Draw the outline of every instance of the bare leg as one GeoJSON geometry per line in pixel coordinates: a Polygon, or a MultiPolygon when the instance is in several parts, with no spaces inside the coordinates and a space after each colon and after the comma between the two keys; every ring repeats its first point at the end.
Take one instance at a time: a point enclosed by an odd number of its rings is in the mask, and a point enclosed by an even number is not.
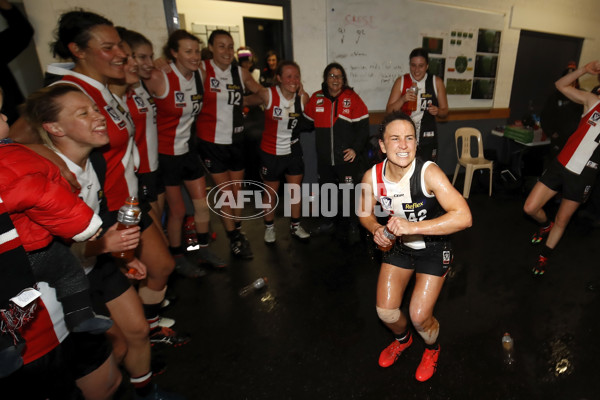
{"type": "Polygon", "coordinates": [[[563,199],[560,204],[559,209],[556,215],[555,223],[550,232],[546,241],[546,246],[552,249],[556,246],[562,237],[567,226],[572,216],[580,205],[582,203],[576,202],[571,200],[563,199]]]}
{"type": "Polygon", "coordinates": [[[426,344],[434,344],[437,340],[439,332],[439,324],[433,315],[433,310],[439,296],[444,282],[444,277],[418,273],[416,277],[415,287],[413,291],[409,307],[411,320],[416,330],[423,338],[426,344]]]}
{"type": "Polygon", "coordinates": [[[527,198],[524,207],[524,212],[526,213],[539,223],[543,223],[547,220],[547,216],[543,208],[543,207],[551,198],[555,196],[557,192],[549,188],[540,182],[537,182],[527,198]]]}
{"type": "MultiPolygon", "coordinates": [[[[414,271],[412,270],[401,268],[388,264],[382,263],[380,270],[377,287],[377,297],[376,304],[379,309],[392,310],[397,310],[400,306],[404,292],[414,271]]],[[[383,321],[386,326],[396,335],[400,334],[406,331],[408,322],[406,316],[400,312],[398,320],[394,322],[383,321]]]]}
{"type": "Polygon", "coordinates": [[[76,384],[83,393],[86,400],[103,400],[112,399],[112,397],[118,388],[122,380],[122,376],[118,368],[117,364],[113,355],[112,355],[99,367],[87,375],[76,380],[76,384]]]}

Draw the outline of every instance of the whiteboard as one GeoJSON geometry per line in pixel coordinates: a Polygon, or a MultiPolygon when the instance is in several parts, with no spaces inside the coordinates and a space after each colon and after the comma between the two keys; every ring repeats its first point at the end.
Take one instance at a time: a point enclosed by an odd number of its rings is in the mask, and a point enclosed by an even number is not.
{"type": "Polygon", "coordinates": [[[488,69],[498,65],[500,34],[504,24],[504,14],[449,6],[414,0],[327,0],[327,49],[329,62],[338,62],[345,68],[349,83],[361,97],[371,111],[384,110],[393,84],[397,77],[409,72],[409,55],[412,49],[423,46],[424,38],[433,38],[429,43],[442,43],[435,54],[430,52],[430,70],[433,61],[444,70],[444,82],[448,90],[449,108],[493,108],[493,97],[497,70],[491,78],[488,72],[482,73],[482,64],[488,69]],[[496,44],[493,50],[478,48],[478,38],[490,32],[496,33],[496,44]],[[468,88],[460,82],[468,84],[468,88]],[[478,77],[474,76],[476,69],[478,77]]]}

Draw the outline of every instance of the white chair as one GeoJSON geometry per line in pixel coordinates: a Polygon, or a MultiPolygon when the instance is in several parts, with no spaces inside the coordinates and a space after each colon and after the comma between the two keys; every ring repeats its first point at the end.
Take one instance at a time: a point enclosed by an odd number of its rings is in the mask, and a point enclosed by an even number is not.
{"type": "Polygon", "coordinates": [[[472,180],[474,171],[480,169],[489,169],[489,174],[490,178],[489,185],[489,197],[492,193],[492,180],[493,162],[484,158],[482,138],[480,131],[474,128],[467,127],[457,129],[455,133],[455,145],[457,153],[458,162],[456,166],[452,184],[454,185],[461,166],[465,167],[465,176],[463,192],[463,197],[468,199],[472,180]],[[478,152],[477,157],[473,157],[471,153],[471,140],[474,136],[477,140],[478,152]],[[459,148],[459,139],[462,141],[461,150],[459,148]]]}

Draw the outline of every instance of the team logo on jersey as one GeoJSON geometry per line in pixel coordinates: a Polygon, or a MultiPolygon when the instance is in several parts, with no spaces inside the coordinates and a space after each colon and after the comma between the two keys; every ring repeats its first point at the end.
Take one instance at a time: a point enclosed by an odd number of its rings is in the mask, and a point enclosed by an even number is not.
{"type": "Polygon", "coordinates": [[[210,159],[204,159],[204,162],[207,168],[210,168],[212,163],[210,159]]]}
{"type": "Polygon", "coordinates": [[[345,108],[349,108],[351,105],[351,100],[349,99],[344,99],[343,102],[343,107],[345,108]]]}
{"type": "Polygon", "coordinates": [[[392,200],[391,198],[386,196],[382,196],[381,198],[380,196],[380,202],[384,210],[388,210],[388,211],[392,210],[392,200]]]}
{"type": "Polygon", "coordinates": [[[126,123],[117,112],[115,109],[108,105],[104,106],[105,110],[109,115],[113,121],[118,127],[119,129],[123,129],[126,125],[126,123]]]}
{"type": "Polygon", "coordinates": [[[596,170],[598,169],[598,163],[594,162],[595,161],[588,160],[587,164],[586,162],[586,167],[589,168],[596,170]]]}
{"type": "Polygon", "coordinates": [[[353,182],[353,177],[351,176],[345,176],[344,179],[344,183],[347,183],[352,184],[353,182]]]}
{"type": "Polygon", "coordinates": [[[146,113],[148,112],[148,108],[146,107],[144,102],[142,98],[134,94],[133,99],[139,112],[142,113],[146,113]]]}
{"type": "Polygon", "coordinates": [[[211,77],[210,80],[210,88],[211,92],[220,92],[221,90],[219,86],[220,86],[220,82],[217,78],[213,77],[211,77]]]}
{"type": "Polygon", "coordinates": [[[590,117],[587,122],[589,125],[596,126],[596,125],[600,119],[600,113],[596,111],[590,116],[590,117]]]}
{"type": "Polygon", "coordinates": [[[282,118],[283,110],[279,107],[275,106],[273,109],[273,118],[277,120],[281,120],[282,118]]]}
{"type": "Polygon", "coordinates": [[[316,102],[316,105],[319,106],[324,104],[324,99],[322,98],[318,98],[316,102]]]}
{"type": "Polygon", "coordinates": [[[174,93],[175,103],[175,107],[182,108],[186,106],[185,100],[185,96],[184,92],[179,91],[175,91],[174,93]]]}
{"type": "Polygon", "coordinates": [[[268,168],[265,166],[264,165],[261,169],[261,175],[264,176],[262,177],[267,176],[268,172],[268,168]]]}

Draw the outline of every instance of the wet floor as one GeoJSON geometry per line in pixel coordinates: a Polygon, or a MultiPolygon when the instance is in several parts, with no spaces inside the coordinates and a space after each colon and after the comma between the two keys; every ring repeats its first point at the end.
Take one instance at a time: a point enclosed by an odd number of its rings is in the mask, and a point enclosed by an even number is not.
{"type": "MultiPolygon", "coordinates": [[[[156,380],[163,387],[180,393],[191,399],[492,399],[600,399],[600,367],[597,359],[600,354],[600,291],[585,290],[589,282],[600,279],[600,230],[594,230],[579,221],[573,221],[556,251],[549,270],[542,279],[534,279],[529,271],[536,252],[528,242],[536,226],[521,213],[523,195],[496,195],[490,199],[484,193],[474,193],[469,200],[474,219],[473,227],[454,236],[455,260],[434,312],[440,323],[441,351],[438,370],[432,379],[422,384],[414,379],[414,374],[424,348],[419,337],[392,367],[381,369],[377,362],[380,351],[392,341],[391,333],[378,321],[374,305],[378,269],[377,253],[366,239],[354,246],[347,246],[341,237],[315,237],[308,245],[289,238],[286,219],[277,219],[277,242],[273,247],[263,244],[264,228],[260,220],[245,222],[244,228],[256,257],[251,261],[232,260],[226,272],[213,271],[199,281],[174,277],[169,288],[179,299],[164,315],[177,319],[176,329],[192,334],[193,342],[180,349],[158,349],[158,354],[166,359],[169,369],[156,380]],[[514,338],[515,364],[508,368],[504,365],[501,339],[505,331],[514,338]],[[268,286],[263,290],[240,298],[238,290],[262,275],[268,278],[268,286]]],[[[228,255],[228,243],[216,218],[214,224],[219,235],[213,249],[221,255],[228,255]]],[[[306,224],[313,228],[318,221],[309,219],[306,224]]]]}

